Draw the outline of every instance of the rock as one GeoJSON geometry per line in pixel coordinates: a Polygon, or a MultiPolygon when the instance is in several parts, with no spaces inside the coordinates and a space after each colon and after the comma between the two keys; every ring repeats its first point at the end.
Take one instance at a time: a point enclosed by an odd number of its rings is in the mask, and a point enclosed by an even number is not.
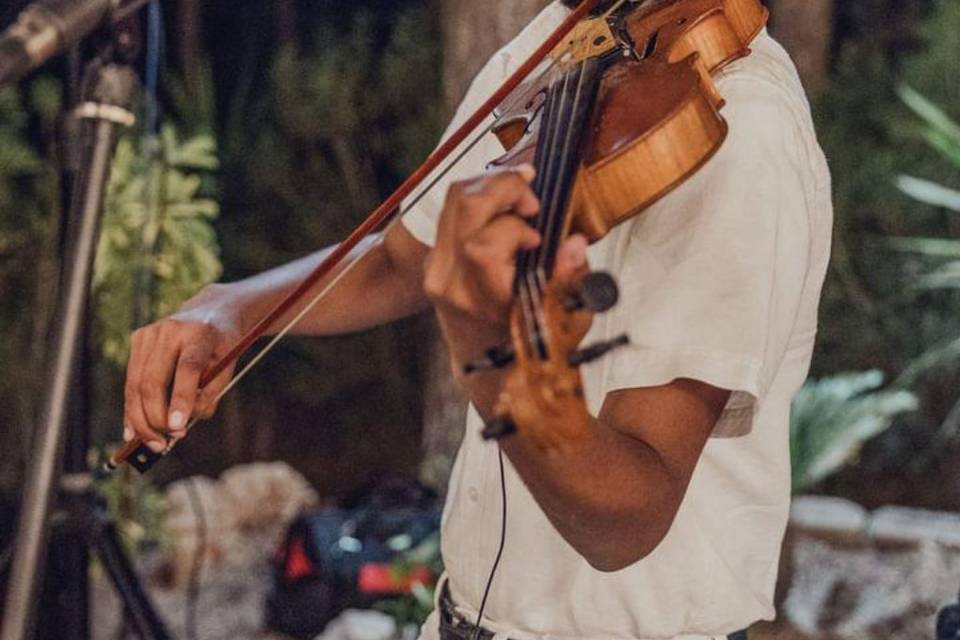
{"type": "Polygon", "coordinates": [[[348,610],[328,625],[327,629],[315,640],[393,640],[398,637],[399,631],[393,618],[383,612],[368,610],[348,610]]]}
{"type": "Polygon", "coordinates": [[[800,496],[793,499],[790,518],[791,527],[797,532],[812,535],[820,539],[839,544],[863,544],[867,542],[866,531],[869,516],[864,508],[850,501],[838,498],[819,496],[800,496]]]}
{"type": "Polygon", "coordinates": [[[869,534],[878,545],[911,547],[916,548],[928,543],[935,543],[955,549],[960,549],[960,515],[951,513],[937,512],[899,507],[885,507],[875,511],[869,525],[869,534]]]}
{"type": "Polygon", "coordinates": [[[244,529],[252,529],[275,526],[279,523],[290,523],[303,509],[317,504],[318,496],[303,476],[282,461],[238,466],[224,472],[220,481],[227,499],[226,508],[232,511],[230,515],[236,527],[244,529]]]}
{"type": "Polygon", "coordinates": [[[208,478],[198,477],[174,482],[166,490],[166,503],[167,509],[164,521],[164,530],[168,540],[166,563],[172,587],[186,584],[193,573],[198,551],[203,547],[203,566],[208,569],[222,565],[236,532],[225,505],[219,483],[208,478]]]}
{"type": "Polygon", "coordinates": [[[167,563],[173,586],[183,586],[190,578],[199,545],[204,542],[204,570],[243,569],[269,558],[290,523],[302,510],[316,503],[317,495],[304,478],[287,464],[273,463],[245,465],[226,471],[219,481],[203,478],[191,478],[171,484],[166,491],[167,510],[164,525],[170,541],[167,563]],[[200,514],[196,513],[191,497],[191,487],[200,507],[200,514]]]}
{"type": "Polygon", "coordinates": [[[838,640],[920,640],[933,637],[934,619],[939,608],[953,600],[960,578],[960,556],[951,550],[933,543],[926,543],[916,549],[886,550],[867,548],[836,547],[816,540],[798,540],[794,550],[794,579],[783,607],[783,614],[796,629],[811,637],[828,637],[838,640]]]}

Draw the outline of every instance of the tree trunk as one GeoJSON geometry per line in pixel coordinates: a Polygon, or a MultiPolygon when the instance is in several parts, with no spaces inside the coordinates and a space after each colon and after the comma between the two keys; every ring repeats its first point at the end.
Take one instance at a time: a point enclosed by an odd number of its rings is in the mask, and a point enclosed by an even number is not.
{"type": "Polygon", "coordinates": [[[186,86],[192,95],[196,95],[202,82],[199,69],[203,54],[202,33],[202,3],[198,0],[179,0],[178,7],[178,33],[179,37],[178,48],[180,66],[186,86]]]}
{"type": "Polygon", "coordinates": [[[522,30],[539,11],[548,4],[550,0],[500,0],[492,10],[490,4],[473,0],[442,0],[441,7],[445,60],[444,69],[444,97],[448,112],[452,113],[472,79],[490,56],[522,30]]]}
{"type": "MultiPolygon", "coordinates": [[[[500,0],[493,11],[489,4],[472,0],[444,0],[440,3],[444,46],[444,100],[447,114],[451,115],[462,98],[471,80],[489,57],[510,40],[544,7],[549,4],[549,0],[500,0]]],[[[446,487],[454,456],[462,438],[466,405],[451,375],[449,359],[444,343],[438,334],[433,343],[425,405],[423,481],[441,491],[446,487]]]]}
{"type": "Polygon", "coordinates": [[[771,31],[793,57],[805,86],[810,93],[817,93],[824,85],[828,76],[834,24],[834,0],[769,0],[768,4],[772,14],[771,31]]]}

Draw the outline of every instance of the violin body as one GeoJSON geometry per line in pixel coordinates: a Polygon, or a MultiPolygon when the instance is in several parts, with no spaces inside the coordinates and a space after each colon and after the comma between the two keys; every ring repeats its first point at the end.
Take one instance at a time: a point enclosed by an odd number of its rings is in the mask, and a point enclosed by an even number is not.
{"type": "MultiPolygon", "coordinates": [[[[537,194],[544,208],[563,201],[562,212],[542,211],[538,227],[546,236],[544,254],[557,249],[562,238],[572,233],[582,233],[591,243],[602,239],[617,225],[641,213],[700,169],[722,146],[729,128],[720,112],[725,103],[711,76],[729,64],[750,54],[749,45],[766,24],[769,12],[756,0],[666,0],[649,8],[626,10],[612,21],[606,16],[585,21],[554,54],[555,70],[525,85],[500,108],[494,132],[508,152],[491,164],[506,167],[531,162],[538,168],[537,194]],[[575,173],[566,194],[559,196],[542,182],[565,179],[543,146],[559,149],[554,140],[565,126],[552,122],[571,100],[579,99],[580,92],[559,93],[557,76],[591,60],[602,60],[589,119],[581,137],[575,173]],[[544,166],[552,177],[539,182],[544,166]]],[[[519,431],[544,451],[562,451],[574,446],[585,436],[589,421],[579,367],[591,350],[600,355],[626,342],[626,336],[583,350],[580,346],[592,323],[593,311],[568,302],[577,296],[576,287],[551,281],[551,257],[521,255],[518,260],[517,303],[510,318],[515,365],[508,373],[496,410],[497,417],[484,434],[492,439],[519,431]]]]}
{"type": "MultiPolygon", "coordinates": [[[[767,23],[768,11],[756,0],[675,0],[627,15],[620,29],[638,57],[611,64],[605,73],[596,100],[593,121],[582,151],[582,164],[570,204],[570,230],[585,235],[592,243],[604,237],[612,228],[647,208],[695,173],[722,145],[728,129],[720,113],[724,103],[711,76],[732,62],[749,55],[749,44],[767,23]]],[[[507,154],[491,163],[496,166],[512,166],[532,160],[539,138],[545,77],[525,85],[508,103],[525,105],[520,111],[503,106],[494,132],[507,150],[507,154]]],[[[596,56],[612,51],[616,36],[598,36],[599,25],[587,24],[564,45],[565,50],[596,56]],[[578,45],[580,41],[594,42],[605,37],[601,47],[578,45]]]]}

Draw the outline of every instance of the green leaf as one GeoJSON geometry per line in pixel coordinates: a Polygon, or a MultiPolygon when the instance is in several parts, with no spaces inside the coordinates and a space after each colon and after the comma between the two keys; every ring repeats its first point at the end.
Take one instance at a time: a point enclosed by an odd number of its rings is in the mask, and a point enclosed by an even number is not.
{"type": "Polygon", "coordinates": [[[909,86],[904,84],[898,88],[898,93],[902,101],[931,128],[960,146],[960,127],[946,112],[909,86]]]}
{"type": "Polygon", "coordinates": [[[807,383],[794,399],[791,416],[790,435],[793,486],[795,491],[799,491],[831,475],[854,459],[864,443],[886,430],[899,413],[917,410],[918,400],[911,392],[900,390],[875,391],[883,384],[883,375],[878,370],[837,376],[807,383]]]}
{"type": "Polygon", "coordinates": [[[960,212],[960,191],[955,190],[930,181],[905,175],[897,177],[896,185],[902,192],[920,202],[933,206],[949,209],[956,212],[960,212]]]}
{"type": "Polygon", "coordinates": [[[903,237],[887,239],[887,244],[897,251],[908,252],[922,254],[927,256],[945,258],[960,258],[960,240],[955,240],[935,238],[910,238],[903,237]]]}
{"type": "Polygon", "coordinates": [[[946,289],[953,288],[960,288],[960,261],[951,261],[922,276],[913,284],[914,288],[924,290],[946,289]]]}
{"type": "Polygon", "coordinates": [[[204,286],[218,279],[222,271],[216,234],[210,222],[219,214],[219,204],[214,200],[199,195],[207,177],[200,172],[217,167],[216,146],[210,135],[199,135],[182,141],[174,128],[168,125],[163,127],[160,137],[125,138],[120,142],[110,183],[94,282],[98,305],[103,353],[108,360],[122,367],[126,361],[129,335],[135,321],[147,322],[172,313],[204,286]]]}

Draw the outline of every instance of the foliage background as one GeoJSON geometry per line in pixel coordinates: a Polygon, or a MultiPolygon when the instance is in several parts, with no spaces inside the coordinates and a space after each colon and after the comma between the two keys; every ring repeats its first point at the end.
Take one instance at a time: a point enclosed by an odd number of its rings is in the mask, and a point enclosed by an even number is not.
{"type": "MultiPolygon", "coordinates": [[[[479,36],[505,39],[543,0],[502,1],[517,11],[477,17],[473,0],[241,1],[163,0],[166,23],[166,71],[160,97],[165,121],[183,144],[202,139],[216,144],[216,157],[181,168],[196,188],[185,196],[205,202],[199,215],[217,236],[201,233],[207,266],[190,277],[194,285],[222,268],[224,280],[241,278],[338,240],[429,151],[468,74],[461,71],[481,62],[479,36]],[[450,28],[468,18],[480,35],[450,28]],[[214,200],[221,214],[212,220],[214,200]]],[[[958,339],[960,301],[954,288],[923,292],[910,285],[933,266],[927,256],[894,251],[888,239],[901,236],[960,237],[960,220],[943,209],[917,204],[895,188],[894,178],[903,173],[960,186],[957,168],[943,161],[922,139],[919,119],[899,100],[897,89],[904,81],[957,118],[960,112],[960,3],[949,0],[772,0],[774,31],[804,63],[821,139],[834,173],[837,214],[835,256],[824,297],[821,335],[812,373],[819,378],[852,371],[879,371],[882,378],[916,394],[920,409],[896,414],[887,430],[867,444],[848,470],[820,480],[812,489],[848,496],[871,506],[885,502],[960,509],[960,488],[951,474],[960,460],[960,442],[935,438],[959,397],[955,351],[917,359],[958,339]],[[793,16],[814,6],[828,22],[817,39],[793,16]]],[[[342,496],[389,472],[415,473],[419,464],[431,330],[429,319],[418,318],[360,336],[289,342],[227,401],[219,418],[187,440],[174,460],[157,470],[160,483],[195,471],[212,475],[237,462],[282,458],[308,475],[323,495],[342,496]]],[[[0,95],[0,409],[0,450],[8,454],[0,469],[0,494],[16,497],[38,400],[42,398],[42,360],[57,269],[59,222],[56,129],[62,68],[55,66],[0,95]]],[[[105,442],[118,437],[122,371],[92,349],[95,441],[105,442]]],[[[122,302],[106,302],[95,344],[136,322],[122,302]]],[[[125,168],[144,163],[144,141],[130,141],[125,168]]],[[[0,8],[0,26],[9,23],[23,1],[0,8]]],[[[166,296],[141,316],[163,311],[166,296]]],[[[114,344],[107,354],[122,355],[123,344],[114,344]]]]}

